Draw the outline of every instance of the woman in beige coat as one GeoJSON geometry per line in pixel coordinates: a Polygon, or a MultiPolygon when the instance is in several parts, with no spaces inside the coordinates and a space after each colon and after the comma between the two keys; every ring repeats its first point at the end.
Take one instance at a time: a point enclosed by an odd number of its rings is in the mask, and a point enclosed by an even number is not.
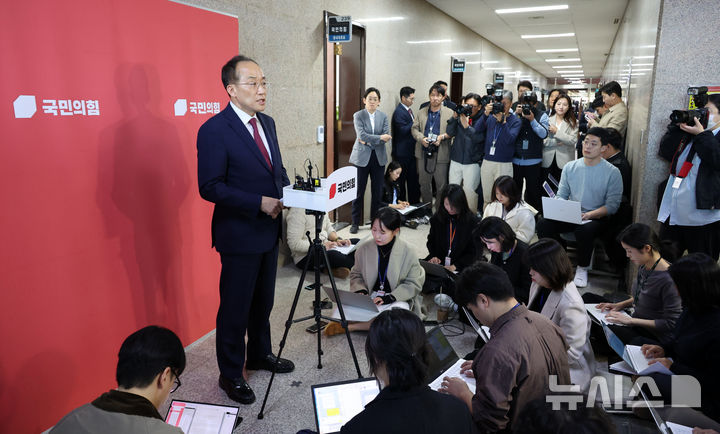
{"type": "MultiPolygon", "coordinates": [[[[355,264],[350,273],[350,290],[368,295],[381,309],[404,308],[412,311],[422,319],[424,318],[421,291],[425,278],[425,273],[411,247],[398,237],[402,220],[400,213],[392,208],[384,207],[379,210],[372,222],[371,228],[372,238],[365,239],[359,243],[355,253],[355,264]]],[[[348,323],[349,331],[368,330],[372,321],[348,323]]],[[[331,322],[325,330],[326,335],[344,333],[344,329],[337,322],[331,322]]]]}
{"type": "Polygon", "coordinates": [[[530,246],[528,258],[532,280],[530,291],[528,308],[547,317],[563,330],[569,347],[567,351],[571,379],[572,383],[580,386],[583,392],[588,389],[591,379],[595,375],[596,365],[593,351],[589,339],[590,335],[591,321],[585,309],[583,301],[573,281],[573,268],[563,247],[555,240],[544,238],[530,246]]]}
{"type": "Polygon", "coordinates": [[[543,169],[543,179],[547,179],[547,174],[550,173],[559,181],[562,168],[569,162],[575,159],[576,146],[578,138],[578,125],[572,105],[572,102],[569,96],[563,94],[556,98],[554,105],[555,114],[549,118],[549,122],[548,135],[544,142],[542,167],[543,169]]]}

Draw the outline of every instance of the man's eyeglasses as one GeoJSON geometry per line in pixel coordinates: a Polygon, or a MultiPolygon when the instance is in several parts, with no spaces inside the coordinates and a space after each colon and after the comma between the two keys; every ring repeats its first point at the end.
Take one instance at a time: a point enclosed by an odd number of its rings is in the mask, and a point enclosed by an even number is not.
{"type": "Polygon", "coordinates": [[[240,85],[253,87],[256,91],[261,87],[265,89],[266,90],[268,89],[269,83],[265,81],[261,82],[239,82],[236,84],[240,85]]]}
{"type": "Polygon", "coordinates": [[[601,144],[601,142],[597,141],[589,141],[587,138],[583,140],[582,145],[585,146],[600,146],[601,144]]]}
{"type": "Polygon", "coordinates": [[[175,374],[174,373],[175,377],[172,388],[171,387],[170,393],[172,393],[176,391],[181,385],[181,382],[179,378],[179,375],[175,374]]]}

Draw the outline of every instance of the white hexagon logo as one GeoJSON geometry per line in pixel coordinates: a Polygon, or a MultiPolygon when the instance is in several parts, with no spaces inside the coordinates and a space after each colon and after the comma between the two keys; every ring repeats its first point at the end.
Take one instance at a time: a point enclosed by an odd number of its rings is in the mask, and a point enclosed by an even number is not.
{"type": "Polygon", "coordinates": [[[31,118],[35,114],[37,109],[36,104],[36,100],[34,95],[21,95],[13,102],[14,108],[15,118],[31,118]]]}
{"type": "Polygon", "coordinates": [[[175,116],[183,116],[186,114],[187,110],[187,100],[185,99],[177,99],[174,104],[174,108],[175,116]]]}

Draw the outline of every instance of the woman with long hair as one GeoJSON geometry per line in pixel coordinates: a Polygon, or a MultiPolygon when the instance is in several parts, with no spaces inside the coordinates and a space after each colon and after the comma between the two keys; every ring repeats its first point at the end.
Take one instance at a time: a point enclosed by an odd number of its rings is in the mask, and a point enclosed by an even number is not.
{"type": "Polygon", "coordinates": [[[569,347],[567,353],[572,383],[580,386],[582,391],[586,391],[596,370],[594,354],[589,340],[591,327],[591,321],[587,313],[582,299],[573,281],[573,268],[565,250],[556,240],[544,238],[531,245],[528,254],[531,275],[533,282],[531,286],[528,306],[530,310],[538,312],[547,317],[563,330],[569,347]]]}
{"type": "Polygon", "coordinates": [[[555,99],[553,107],[554,113],[549,119],[548,135],[544,142],[543,159],[542,165],[543,169],[543,173],[542,180],[547,179],[547,175],[551,174],[558,180],[560,179],[561,171],[565,164],[575,159],[575,149],[578,137],[579,126],[575,114],[571,98],[565,94],[561,94],[555,99]]]}

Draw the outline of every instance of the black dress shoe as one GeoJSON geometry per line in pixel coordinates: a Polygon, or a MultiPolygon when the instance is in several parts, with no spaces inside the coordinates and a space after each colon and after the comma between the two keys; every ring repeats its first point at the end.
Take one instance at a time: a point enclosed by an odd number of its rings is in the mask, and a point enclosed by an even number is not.
{"type": "Polygon", "coordinates": [[[359,229],[357,224],[352,224],[349,230],[350,233],[353,234],[357,234],[359,229]]]}
{"type": "Polygon", "coordinates": [[[219,385],[221,389],[225,391],[228,397],[233,400],[245,404],[252,404],[256,399],[254,392],[243,378],[230,379],[221,375],[219,377],[219,385]]]}
{"type": "MultiPolygon", "coordinates": [[[[273,354],[269,354],[263,359],[254,361],[248,360],[246,363],[246,368],[252,370],[262,370],[273,371],[275,363],[277,357],[273,354]]],[[[279,358],[276,371],[278,373],[288,373],[293,371],[295,367],[293,363],[289,360],[281,358],[279,358]]]]}

